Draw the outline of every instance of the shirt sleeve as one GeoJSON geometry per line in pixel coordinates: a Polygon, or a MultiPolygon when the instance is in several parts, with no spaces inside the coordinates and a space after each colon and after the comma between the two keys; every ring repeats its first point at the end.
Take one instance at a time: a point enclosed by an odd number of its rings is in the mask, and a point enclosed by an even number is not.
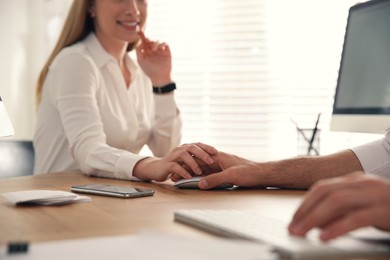
{"type": "Polygon", "coordinates": [[[65,134],[69,144],[69,149],[72,156],[84,173],[96,176],[123,179],[137,179],[132,176],[133,168],[138,161],[146,157],[123,150],[114,148],[107,145],[102,121],[100,116],[98,103],[96,97],[97,89],[99,85],[100,75],[98,69],[91,60],[79,54],[69,54],[59,59],[53,67],[51,71],[53,79],[53,85],[51,91],[51,99],[57,108],[60,115],[65,134]]]}
{"type": "Polygon", "coordinates": [[[154,98],[155,109],[154,114],[154,123],[151,137],[148,143],[148,145],[151,150],[156,157],[161,157],[165,156],[168,152],[179,145],[180,145],[181,139],[182,120],[181,119],[180,113],[175,101],[173,92],[166,94],[153,94],[154,98]]]}
{"type": "Polygon", "coordinates": [[[359,160],[365,172],[371,174],[375,174],[383,177],[390,178],[390,131],[388,131],[383,139],[371,142],[361,146],[356,147],[351,150],[355,153],[359,160]]]}

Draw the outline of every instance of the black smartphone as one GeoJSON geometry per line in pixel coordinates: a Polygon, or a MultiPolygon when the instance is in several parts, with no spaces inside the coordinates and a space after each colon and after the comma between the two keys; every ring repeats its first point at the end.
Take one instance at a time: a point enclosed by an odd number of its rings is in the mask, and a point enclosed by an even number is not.
{"type": "Polygon", "coordinates": [[[79,185],[71,186],[71,191],[74,192],[86,193],[90,194],[110,196],[125,198],[134,198],[139,197],[150,196],[154,195],[154,190],[148,189],[144,189],[127,186],[121,186],[102,184],[88,184],[86,185],[79,185]]]}

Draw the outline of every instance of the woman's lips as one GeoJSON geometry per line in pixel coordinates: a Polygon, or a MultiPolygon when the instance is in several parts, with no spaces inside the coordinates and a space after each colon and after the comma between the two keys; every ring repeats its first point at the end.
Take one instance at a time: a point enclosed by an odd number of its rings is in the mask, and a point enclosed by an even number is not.
{"type": "Polygon", "coordinates": [[[140,23],[136,21],[128,22],[124,22],[118,21],[117,23],[123,27],[127,30],[138,30],[139,24],[140,23]]]}

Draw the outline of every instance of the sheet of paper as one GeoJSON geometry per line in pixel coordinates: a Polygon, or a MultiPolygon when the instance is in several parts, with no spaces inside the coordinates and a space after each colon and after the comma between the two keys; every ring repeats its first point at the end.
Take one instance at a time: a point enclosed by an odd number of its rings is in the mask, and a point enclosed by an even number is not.
{"type": "Polygon", "coordinates": [[[4,105],[0,96],[0,137],[3,137],[10,136],[14,135],[14,129],[12,124],[7,113],[4,105]]]}
{"type": "Polygon", "coordinates": [[[47,206],[52,205],[62,205],[71,203],[82,202],[90,202],[92,198],[85,196],[80,196],[74,193],[64,191],[52,190],[26,190],[24,191],[20,191],[3,193],[2,196],[6,198],[10,202],[14,205],[30,204],[45,205],[47,206]]]}
{"type": "Polygon", "coordinates": [[[163,259],[176,260],[213,260],[217,259],[232,260],[256,260],[277,259],[276,255],[272,253],[270,248],[264,245],[245,241],[216,238],[210,238],[200,239],[146,231],[135,235],[104,237],[85,239],[68,240],[34,244],[30,245],[27,253],[16,254],[12,255],[3,255],[4,258],[0,258],[6,260],[10,259],[27,260],[55,259],[58,260],[66,259],[79,260],[92,259],[96,260],[103,259],[126,259],[149,260],[163,259]]]}

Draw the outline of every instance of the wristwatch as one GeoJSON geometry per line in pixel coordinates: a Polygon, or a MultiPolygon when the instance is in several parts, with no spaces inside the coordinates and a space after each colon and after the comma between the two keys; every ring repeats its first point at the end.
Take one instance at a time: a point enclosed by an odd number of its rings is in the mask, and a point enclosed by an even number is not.
{"type": "Polygon", "coordinates": [[[164,94],[169,93],[175,90],[176,89],[176,85],[173,81],[172,83],[170,83],[166,85],[159,87],[153,86],[153,93],[158,94],[164,94]]]}

